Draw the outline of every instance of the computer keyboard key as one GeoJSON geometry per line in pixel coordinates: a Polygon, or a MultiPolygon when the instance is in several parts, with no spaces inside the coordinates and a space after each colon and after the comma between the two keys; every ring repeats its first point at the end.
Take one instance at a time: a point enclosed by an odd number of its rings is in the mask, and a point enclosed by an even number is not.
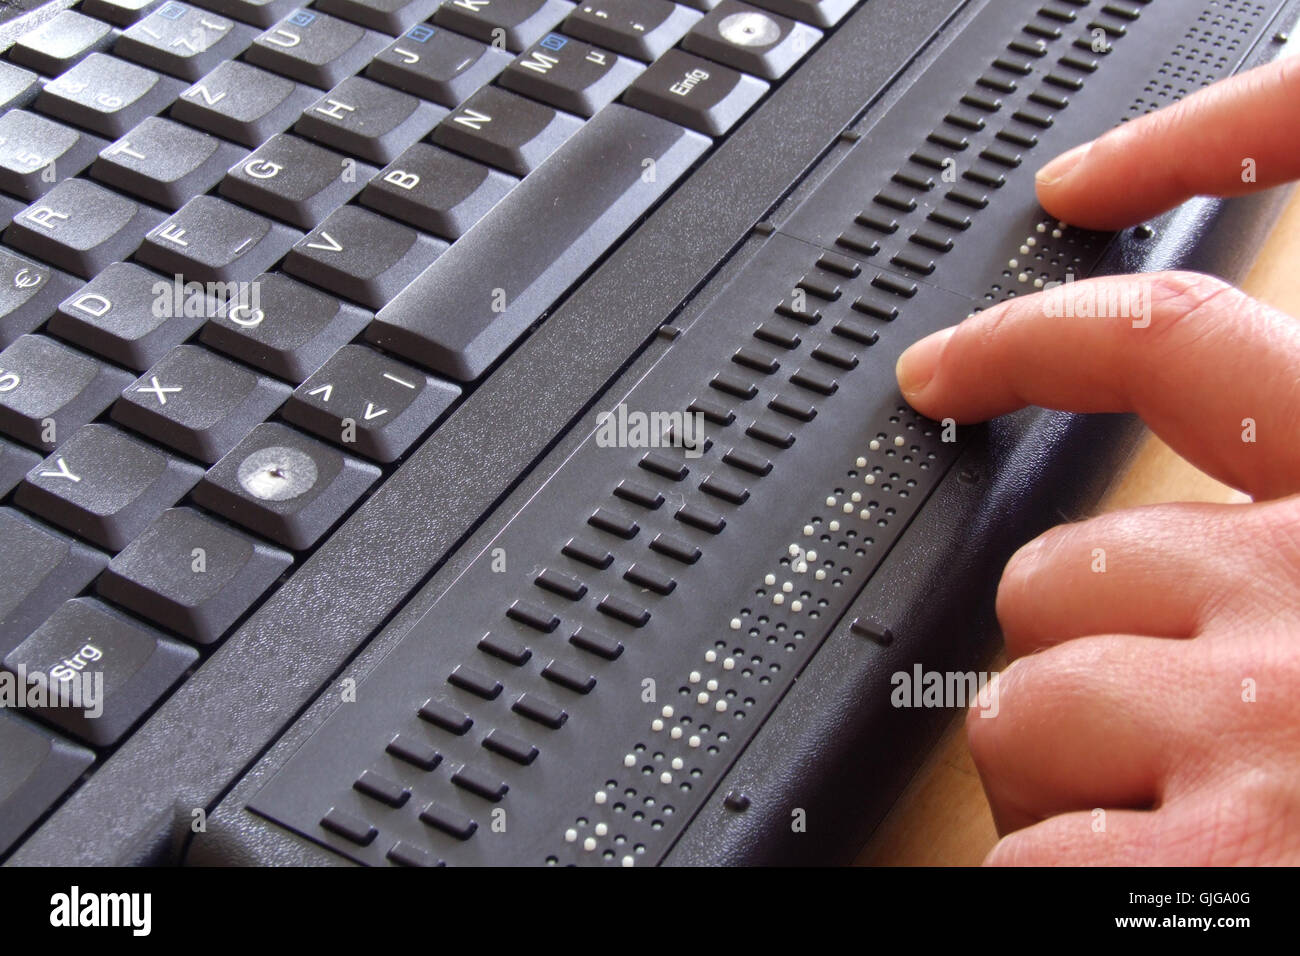
{"type": "Polygon", "coordinates": [[[643,69],[639,63],[576,39],[555,33],[549,33],[517,58],[503,73],[500,81],[503,86],[563,110],[589,118],[599,109],[615,99],[643,69]]]}
{"type": "Polygon", "coordinates": [[[426,143],[418,143],[399,156],[366,186],[359,199],[362,204],[421,229],[452,239],[458,238],[479,220],[517,185],[519,180],[508,174],[426,143]]]}
{"type": "Polygon", "coordinates": [[[834,26],[857,4],[858,0],[754,0],[754,5],[795,20],[823,28],[834,26]]]}
{"type": "Polygon", "coordinates": [[[287,399],[291,391],[288,386],[243,367],[198,345],[179,345],[122,392],[112,411],[112,419],[167,447],[209,464],[215,463],[256,425],[264,421],[287,399]]]}
{"type": "Polygon", "coordinates": [[[181,274],[188,280],[211,282],[247,281],[266,270],[285,255],[302,233],[213,196],[195,197],[164,222],[146,235],[137,253],[139,261],[167,274],[181,274]]]}
{"type": "Polygon", "coordinates": [[[389,43],[388,37],[346,21],[307,9],[300,8],[257,37],[246,53],[248,62],[321,89],[327,89],[361,70],[369,60],[389,43]]]}
{"type": "Polygon", "coordinates": [[[171,111],[172,117],[205,131],[254,149],[275,134],[285,131],[297,120],[302,110],[319,97],[319,91],[257,68],[241,61],[229,61],[222,64],[180,94],[171,111]]]}
{"type": "Polygon", "coordinates": [[[7,110],[25,107],[34,100],[41,87],[40,77],[31,71],[7,62],[0,61],[0,110],[7,110]]]}
{"type": "Polygon", "coordinates": [[[107,408],[130,380],[130,374],[98,361],[43,335],[29,334],[20,337],[0,352],[0,431],[47,454],[107,408]]]}
{"type": "Polygon", "coordinates": [[[406,29],[427,19],[443,0],[318,0],[314,7],[324,12],[348,20],[370,29],[394,35],[400,34],[406,29]]]}
{"type": "Polygon", "coordinates": [[[272,25],[290,13],[300,4],[301,0],[198,0],[198,5],[217,13],[223,14],[246,23],[264,28],[272,25]]]}
{"type": "Polygon", "coordinates": [[[165,215],[86,179],[69,179],[60,183],[14,218],[3,234],[9,245],[77,275],[89,278],[114,262],[128,259],[139,246],[145,234],[163,221],[165,215]]]}
{"type": "Polygon", "coordinates": [[[447,248],[447,244],[356,206],[344,206],[337,210],[319,226],[300,240],[289,253],[284,264],[285,271],[308,282],[373,309],[382,307],[413,281],[447,248]]]}
{"type": "Polygon", "coordinates": [[[84,0],[80,8],[87,15],[121,26],[128,26],[145,16],[166,0],[84,0]]]}
{"type": "Polygon", "coordinates": [[[0,116],[0,189],[30,201],[46,193],[60,181],[77,175],[93,161],[95,156],[106,144],[103,140],[28,111],[14,109],[0,116]]]}
{"type": "Polygon", "coordinates": [[[510,51],[518,53],[555,27],[573,10],[575,5],[565,0],[445,0],[432,17],[435,23],[499,47],[502,40],[510,51]]]}
{"type": "Polygon", "coordinates": [[[377,467],[348,456],[277,422],[259,425],[236,448],[212,468],[192,493],[195,502],[288,548],[299,550],[311,547],[343,516],[381,475],[377,467]]]}
{"type": "Polygon", "coordinates": [[[555,157],[522,183],[378,314],[365,334],[374,343],[460,381],[470,381],[482,373],[693,164],[711,144],[707,138],[637,110],[611,103],[556,153],[555,157]],[[645,159],[654,160],[656,175],[648,182],[643,174],[645,159]]]}
{"type": "Polygon", "coordinates": [[[274,584],[293,561],[288,553],[250,538],[191,509],[182,507],[166,510],[142,535],[115,556],[97,583],[98,592],[112,602],[202,645],[216,641],[274,584]]]}
{"type": "Polygon", "coordinates": [[[78,280],[49,266],[31,261],[0,246],[0,347],[6,346],[22,335],[35,330],[51,315],[59,302],[82,285],[78,280]]]}
{"type": "Polygon", "coordinates": [[[461,392],[458,386],[435,378],[362,345],[347,345],[297,388],[282,412],[285,419],[348,449],[380,462],[393,462],[448,409],[461,392]]]}
{"type": "Polygon", "coordinates": [[[29,470],[41,461],[41,456],[34,452],[0,438],[0,496],[7,495],[22,479],[29,470]]]}
{"type": "Polygon", "coordinates": [[[377,171],[373,168],[290,134],[277,134],[256,150],[232,166],[220,186],[220,193],[231,199],[304,229],[309,229],[353,197],[365,182],[377,171]]]}
{"type": "Polygon", "coordinates": [[[820,30],[733,0],[724,0],[688,31],[682,42],[683,48],[742,71],[770,79],[779,79],[810,51],[823,36],[820,30]]]}
{"type": "Polygon", "coordinates": [[[92,751],[68,742],[51,731],[6,710],[0,712],[0,855],[6,853],[17,841],[81,776],[94,760],[92,751]]]}
{"type": "Polygon", "coordinates": [[[202,468],[177,459],[107,424],[85,425],[28,474],[15,493],[15,504],[46,520],[110,551],[120,550],[134,538],[164,509],[171,506],[203,476],[202,468]]]}
{"type": "MultiPolygon", "coordinates": [[[[381,164],[390,162],[404,150],[428,134],[441,119],[447,115],[447,110],[363,77],[349,77],[304,111],[295,128],[295,132],[347,153],[381,164]]],[[[357,179],[369,180],[369,175],[357,179]]]]}
{"type": "Polygon", "coordinates": [[[622,99],[625,103],[712,136],[723,135],[764,96],[770,85],[764,81],[673,48],[667,52],[632,83],[622,99]]]}
{"type": "Polygon", "coordinates": [[[0,658],[15,648],[65,601],[74,597],[90,584],[109,562],[107,555],[55,532],[13,509],[0,508],[0,541],[5,542],[6,572],[0,579],[0,658]]]}
{"type": "Polygon", "coordinates": [[[538,166],[566,140],[582,127],[583,121],[576,116],[555,110],[492,85],[481,90],[455,110],[438,125],[431,138],[435,143],[503,169],[518,176],[524,176],[538,166]]]}
{"type": "Polygon", "coordinates": [[[90,170],[90,175],[100,181],[168,209],[177,209],[191,198],[204,193],[219,182],[229,168],[246,153],[240,147],[171,120],[159,117],[149,117],[122,138],[102,149],[90,170]]]}
{"type": "Polygon", "coordinates": [[[171,348],[188,338],[202,325],[209,311],[216,312],[216,306],[200,310],[189,295],[176,296],[175,284],[133,263],[118,262],[110,265],[61,303],[49,323],[50,333],[83,349],[138,372],[148,368],[171,348]]]}
{"type": "Polygon", "coordinates": [[[110,25],[73,10],[64,10],[18,38],[9,49],[8,56],[16,63],[51,76],[62,73],[91,52],[108,50],[115,38],[115,32],[110,25]]]}
{"type": "Polygon", "coordinates": [[[258,293],[258,303],[228,309],[208,322],[200,334],[201,341],[231,356],[295,384],[302,382],[340,348],[362,331],[372,318],[372,314],[278,273],[264,274],[253,281],[258,293]]]}
{"type": "Polygon", "coordinates": [[[202,9],[171,0],[167,0],[163,5],[125,31],[117,41],[114,51],[117,55],[158,71],[191,81],[196,80],[224,60],[233,59],[245,50],[257,34],[255,29],[202,9]]]}
{"type": "Polygon", "coordinates": [[[375,57],[365,71],[366,76],[446,107],[455,107],[495,78],[513,58],[506,51],[426,23],[413,26],[375,57]]]}
{"type": "Polygon", "coordinates": [[[17,648],[4,657],[3,667],[16,673],[23,666],[29,676],[37,672],[63,685],[102,683],[90,709],[51,705],[37,711],[44,719],[96,747],[114,744],[149,710],[156,705],[196,661],[199,653],[189,646],[173,640],[93,598],[77,598],[64,603],[52,616],[17,648]]]}
{"type": "Polygon", "coordinates": [[[148,116],[160,113],[172,103],[184,88],[180,81],[160,75],[148,69],[102,53],[93,53],[68,71],[46,85],[36,101],[36,109],[110,138],[119,138],[148,116]]]}
{"type": "Polygon", "coordinates": [[[685,33],[702,16],[699,12],[666,0],[592,0],[578,5],[562,26],[565,32],[615,52],[647,62],[655,60],[678,42],[685,33]]]}

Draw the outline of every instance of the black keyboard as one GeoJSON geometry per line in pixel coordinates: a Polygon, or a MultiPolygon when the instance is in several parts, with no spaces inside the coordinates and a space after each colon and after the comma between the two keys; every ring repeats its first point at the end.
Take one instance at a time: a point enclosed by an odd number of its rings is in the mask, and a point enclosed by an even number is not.
{"type": "MultiPolygon", "coordinates": [[[[1274,54],[1285,3],[1051,0],[1026,3],[740,0],[260,0],[59,0],[7,26],[0,70],[0,507],[0,661],[8,675],[45,674],[65,689],[102,675],[100,716],[45,700],[0,710],[0,856],[23,862],[197,861],[643,863],[835,857],[827,836],[790,847],[789,810],[824,796],[827,820],[850,812],[786,766],[780,727],[828,728],[796,691],[822,671],[874,672],[944,646],[943,627],[984,614],[994,560],[1069,502],[1082,506],[1133,433],[1130,425],[1046,415],[949,441],[899,402],[890,370],[901,347],[983,305],[1064,278],[1158,261],[1153,242],[1088,233],[1045,219],[1032,201],[1032,169],[1061,148],[1274,54]],[[698,448],[611,448],[600,441],[601,412],[665,409],[705,428],[698,448]],[[989,566],[939,602],[912,553],[942,538],[935,561],[977,543],[989,566]],[[996,507],[1022,516],[996,529],[974,521],[996,507]],[[928,624],[898,601],[941,606],[928,624]],[[941,508],[972,523],[935,531],[941,508]]],[[[856,722],[896,738],[859,831],[880,817],[939,724],[850,708],[856,722]]],[[[1234,253],[1203,243],[1205,267],[1231,273],[1234,253]]],[[[953,651],[957,663],[988,654],[992,638],[953,651]]],[[[1169,220],[1169,235],[1208,230],[1169,220]]]]}

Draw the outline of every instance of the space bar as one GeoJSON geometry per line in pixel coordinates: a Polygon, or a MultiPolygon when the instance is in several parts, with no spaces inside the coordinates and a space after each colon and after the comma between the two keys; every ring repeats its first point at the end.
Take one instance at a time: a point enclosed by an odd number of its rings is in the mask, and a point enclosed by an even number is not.
{"type": "Polygon", "coordinates": [[[507,349],[662,196],[710,145],[709,138],[619,103],[604,108],[379,312],[365,334],[372,342],[434,370],[465,382],[475,379],[507,349]]]}

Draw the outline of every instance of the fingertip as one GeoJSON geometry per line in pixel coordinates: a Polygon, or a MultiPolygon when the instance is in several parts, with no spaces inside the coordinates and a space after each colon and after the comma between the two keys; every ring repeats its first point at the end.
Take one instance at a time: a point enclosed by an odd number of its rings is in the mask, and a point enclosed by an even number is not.
{"type": "Polygon", "coordinates": [[[1092,147],[1092,141],[1075,147],[1057,156],[1039,169],[1035,175],[1036,188],[1041,189],[1058,187],[1079,170],[1080,164],[1092,147]]]}
{"type": "Polygon", "coordinates": [[[896,375],[900,390],[907,401],[915,406],[936,376],[944,349],[957,327],[953,326],[932,334],[911,345],[900,356],[896,365],[896,375]]]}

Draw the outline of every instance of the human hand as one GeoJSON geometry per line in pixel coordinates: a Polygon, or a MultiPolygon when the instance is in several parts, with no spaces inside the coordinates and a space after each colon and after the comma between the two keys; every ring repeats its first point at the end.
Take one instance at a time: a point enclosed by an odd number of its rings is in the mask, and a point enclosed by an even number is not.
{"type": "MultiPolygon", "coordinates": [[[[1243,505],[1168,504],[1116,513],[1050,530],[1012,556],[999,586],[997,609],[1012,663],[997,680],[998,716],[968,719],[968,738],[1002,837],[986,862],[1002,864],[1144,864],[1199,865],[1300,863],[1300,323],[1215,279],[1186,272],[1078,281],[1066,294],[1129,292],[1140,282],[1150,310],[1141,324],[1128,317],[1064,318],[1050,314],[1048,293],[1009,300],[912,346],[899,361],[900,388],[917,410],[936,419],[978,421],[1030,404],[1082,412],[1133,411],[1186,459],[1255,499],[1243,505]]],[[[1053,216],[1091,228],[1115,228],[1144,219],[1197,193],[1237,194],[1300,176],[1300,139],[1291,120],[1300,91],[1300,61],[1290,60],[1249,72],[1127,125],[1048,164],[1039,175],[1039,198],[1053,216]],[[1256,160],[1257,183],[1241,182],[1245,158],[1256,160]]]]}

